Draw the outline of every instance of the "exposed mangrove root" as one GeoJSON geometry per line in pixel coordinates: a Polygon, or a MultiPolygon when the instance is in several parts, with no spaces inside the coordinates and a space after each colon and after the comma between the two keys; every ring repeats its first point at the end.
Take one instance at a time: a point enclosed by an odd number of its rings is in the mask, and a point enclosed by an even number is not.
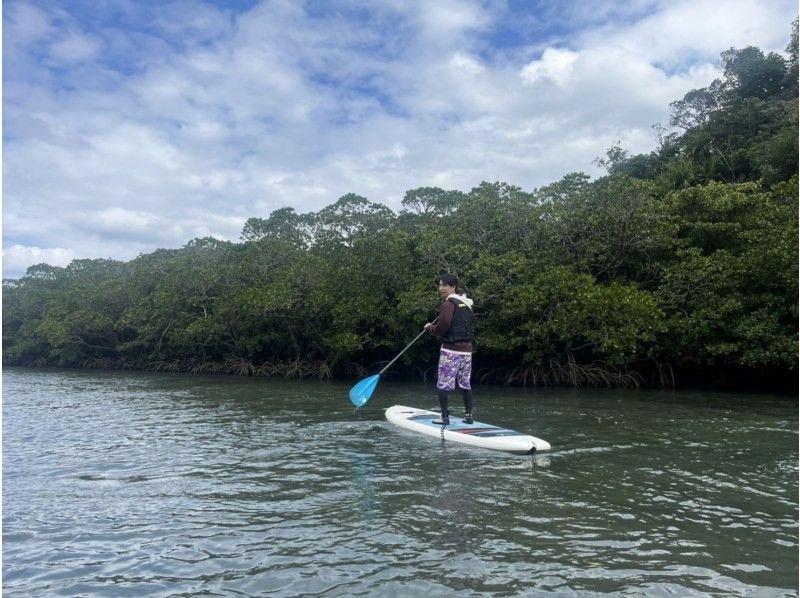
{"type": "Polygon", "coordinates": [[[671,364],[667,363],[663,364],[656,361],[656,368],[655,372],[658,377],[658,385],[662,388],[670,388],[674,389],[676,385],[675,375],[671,364]]]}
{"type": "Polygon", "coordinates": [[[348,363],[345,367],[345,374],[348,378],[355,379],[360,379],[365,377],[369,374],[369,370],[362,365],[358,363],[348,363]]]}
{"type": "MultiPolygon", "coordinates": [[[[245,377],[261,377],[328,380],[334,378],[331,365],[324,361],[311,361],[297,360],[282,362],[269,362],[257,365],[250,361],[241,358],[222,361],[177,360],[149,361],[138,359],[134,360],[121,358],[96,358],[81,362],[77,367],[89,369],[131,370],[182,373],[201,375],[225,375],[245,377]]],[[[45,366],[49,364],[19,364],[27,365],[45,366]]]]}
{"type": "MultiPolygon", "coordinates": [[[[121,358],[94,358],[75,364],[55,364],[42,359],[6,364],[30,367],[76,367],[88,369],[129,370],[252,377],[324,380],[333,380],[335,372],[329,362],[297,360],[256,364],[246,359],[238,358],[221,361],[182,360],[152,360],[121,358]]],[[[551,361],[546,364],[531,364],[502,368],[485,369],[476,373],[476,379],[482,383],[529,387],[566,386],[573,387],[611,387],[636,388],[647,385],[644,378],[638,373],[599,362],[579,364],[570,356],[566,362],[551,361]]],[[[675,376],[670,364],[657,364],[650,377],[649,384],[675,388],[675,376]]],[[[370,373],[362,364],[350,363],[340,367],[335,374],[350,379],[365,378],[370,373]]],[[[427,382],[436,381],[436,365],[425,368],[417,367],[412,370],[413,376],[427,382]]]]}
{"type": "Polygon", "coordinates": [[[501,368],[484,371],[479,374],[479,380],[483,383],[498,383],[506,385],[529,387],[544,386],[595,387],[609,387],[638,388],[644,383],[644,379],[638,373],[625,370],[600,362],[593,362],[589,364],[577,364],[570,355],[567,362],[550,361],[548,365],[534,364],[523,365],[510,368],[501,368]]]}

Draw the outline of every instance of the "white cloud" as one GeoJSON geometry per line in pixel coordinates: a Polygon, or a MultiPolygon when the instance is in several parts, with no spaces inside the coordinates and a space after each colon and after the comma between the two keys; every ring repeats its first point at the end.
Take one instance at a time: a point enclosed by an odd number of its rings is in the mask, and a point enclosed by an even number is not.
{"type": "Polygon", "coordinates": [[[45,263],[54,266],[63,267],[70,263],[77,256],[72,250],[58,247],[45,249],[33,246],[25,246],[17,244],[3,249],[2,269],[4,278],[16,278],[22,275],[28,267],[36,264],[45,263]]]}
{"type": "Polygon", "coordinates": [[[61,39],[53,43],[50,48],[50,56],[59,62],[76,62],[88,60],[99,55],[102,49],[102,44],[97,40],[79,33],[71,32],[61,39]]]}
{"type": "Polygon", "coordinates": [[[448,65],[453,71],[467,77],[475,77],[481,75],[486,71],[486,67],[478,60],[471,56],[458,51],[450,59],[448,65]]]}
{"type": "Polygon", "coordinates": [[[766,50],[783,50],[787,44],[791,21],[795,18],[797,9],[790,2],[774,1],[728,0],[722,5],[718,0],[671,0],[663,3],[658,11],[629,26],[619,27],[612,24],[585,33],[582,43],[592,47],[611,46],[639,55],[644,60],[675,68],[689,61],[706,61],[717,62],[720,52],[732,46],[741,48],[751,44],[766,50]]]}
{"type": "Polygon", "coordinates": [[[491,25],[491,14],[480,3],[460,0],[440,0],[433,2],[426,0],[417,0],[406,5],[406,16],[416,22],[420,37],[426,39],[429,44],[451,46],[459,41],[469,32],[483,29],[491,25]]]}
{"type": "Polygon", "coordinates": [[[166,241],[179,242],[183,231],[179,225],[160,217],[153,213],[127,209],[119,207],[108,207],[88,215],[88,217],[76,216],[73,223],[76,229],[83,230],[99,237],[112,237],[116,239],[127,239],[148,242],[166,241]]]}
{"type": "Polygon", "coordinates": [[[36,42],[52,32],[52,28],[50,20],[44,11],[29,3],[12,3],[4,7],[4,16],[7,20],[8,24],[6,27],[12,28],[18,44],[24,45],[36,42]]]}
{"type": "Polygon", "coordinates": [[[573,72],[573,64],[580,57],[578,53],[563,49],[555,48],[547,48],[540,59],[532,62],[523,67],[520,73],[523,83],[527,85],[531,85],[543,80],[549,80],[563,87],[571,76],[573,72]]]}

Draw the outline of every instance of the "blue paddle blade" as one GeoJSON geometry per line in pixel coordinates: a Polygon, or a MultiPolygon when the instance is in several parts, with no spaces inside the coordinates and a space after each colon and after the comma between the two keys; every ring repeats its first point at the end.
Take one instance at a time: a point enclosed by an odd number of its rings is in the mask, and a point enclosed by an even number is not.
{"type": "Polygon", "coordinates": [[[370,398],[379,381],[380,375],[376,374],[362,380],[351,389],[349,395],[350,400],[357,408],[363,406],[370,398]]]}

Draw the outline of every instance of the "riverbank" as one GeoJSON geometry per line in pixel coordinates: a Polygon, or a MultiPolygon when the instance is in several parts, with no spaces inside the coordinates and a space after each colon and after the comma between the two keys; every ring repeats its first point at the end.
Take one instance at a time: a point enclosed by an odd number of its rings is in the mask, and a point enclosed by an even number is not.
{"type": "MultiPolygon", "coordinates": [[[[675,365],[650,363],[639,371],[605,368],[598,366],[539,368],[511,368],[475,369],[474,382],[481,385],[532,388],[608,388],[731,391],[759,393],[777,393],[797,399],[799,390],[797,371],[774,368],[711,367],[693,363],[675,365]]],[[[221,361],[177,360],[152,361],[123,359],[91,359],[76,365],[53,364],[40,360],[29,363],[4,363],[2,367],[41,368],[186,373],[184,374],[328,381],[337,380],[354,382],[374,372],[358,364],[351,364],[337,373],[326,361],[309,361],[301,360],[258,364],[248,360],[238,359],[221,361]]],[[[436,366],[432,364],[427,367],[407,368],[383,376],[406,381],[422,380],[429,381],[435,380],[436,366]]]]}

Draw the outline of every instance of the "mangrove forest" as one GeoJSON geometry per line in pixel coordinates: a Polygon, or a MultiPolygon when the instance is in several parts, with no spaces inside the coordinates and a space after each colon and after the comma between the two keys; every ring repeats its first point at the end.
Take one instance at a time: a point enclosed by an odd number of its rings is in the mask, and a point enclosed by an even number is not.
{"type": "MultiPolygon", "coordinates": [[[[751,47],[723,52],[720,78],[672,103],[670,126],[657,127],[658,143],[651,153],[632,155],[617,142],[597,161],[607,173],[594,179],[578,171],[530,192],[505,182],[484,182],[468,192],[427,187],[408,190],[398,211],[351,193],[316,212],[300,213],[288,206],[246,221],[239,243],[198,237],[179,249],[160,249],[127,262],[81,258],[62,268],[43,264],[30,267],[22,278],[3,282],[3,361],[6,365],[136,369],[327,379],[360,377],[377,371],[434,317],[439,304],[435,281],[440,273],[456,273],[476,305],[475,381],[491,384],[629,386],[796,387],[798,356],[798,52],[796,21],[786,57],[751,47]]],[[[415,344],[393,368],[390,374],[416,378],[434,376],[439,345],[431,336],[415,344]]]]}

